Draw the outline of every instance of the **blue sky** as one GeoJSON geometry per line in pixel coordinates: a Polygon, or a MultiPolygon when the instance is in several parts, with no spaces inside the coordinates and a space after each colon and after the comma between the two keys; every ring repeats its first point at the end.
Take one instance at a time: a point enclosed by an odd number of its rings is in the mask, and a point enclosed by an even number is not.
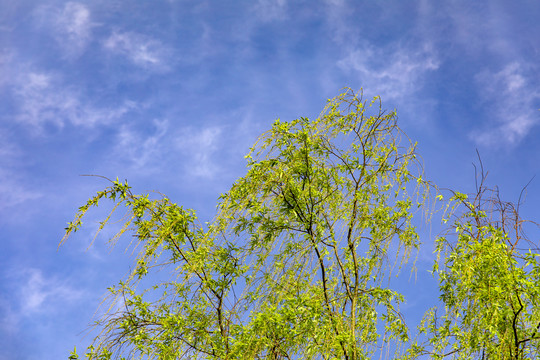
{"type": "MultiPolygon", "coordinates": [[[[197,210],[202,221],[211,219],[217,199],[246,170],[243,156],[259,134],[270,127],[275,119],[290,120],[303,116],[316,118],[329,98],[339,94],[343,87],[362,88],[366,99],[380,94],[385,109],[397,109],[400,125],[419,146],[427,177],[440,186],[470,192],[474,187],[473,163],[479,150],[491,184],[500,186],[502,198],[517,201],[521,189],[540,169],[540,2],[531,0],[515,1],[412,1],[292,0],[211,1],[199,0],[108,1],[0,0],[0,323],[0,360],[65,359],[74,345],[85,347],[92,338],[83,334],[107,288],[128,272],[129,258],[122,246],[112,251],[106,244],[108,232],[99,237],[93,247],[87,250],[102,212],[92,212],[84,230],[57,251],[64,228],[82,202],[108,184],[101,179],[78,176],[87,173],[128,180],[136,192],[160,191],[182,205],[197,210]]],[[[539,220],[540,178],[532,181],[522,215],[539,220]]],[[[432,234],[425,232],[426,247],[419,256],[420,273],[430,267],[432,234]]],[[[422,276],[415,289],[421,299],[435,298],[428,277],[422,276]]],[[[411,307],[427,300],[408,300],[411,307]]]]}

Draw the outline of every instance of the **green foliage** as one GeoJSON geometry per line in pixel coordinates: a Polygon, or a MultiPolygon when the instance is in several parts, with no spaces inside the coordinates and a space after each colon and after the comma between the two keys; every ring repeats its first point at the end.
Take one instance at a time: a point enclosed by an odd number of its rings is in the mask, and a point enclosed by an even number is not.
{"type": "Polygon", "coordinates": [[[540,349],[540,266],[536,245],[527,240],[523,231],[524,220],[519,217],[519,207],[499,199],[498,189],[489,189],[483,186],[485,178],[482,173],[482,181],[475,196],[470,199],[464,194],[454,193],[450,205],[454,220],[451,230],[455,233],[437,239],[436,249],[439,261],[435,263],[434,270],[439,276],[441,299],[445,307],[443,316],[439,316],[434,308],[427,313],[421,330],[429,335],[429,344],[423,351],[437,359],[447,357],[458,359],[537,359],[540,349]]]}
{"type": "MultiPolygon", "coordinates": [[[[270,130],[262,135],[247,156],[247,173],[233,184],[230,191],[220,197],[216,219],[202,226],[193,212],[167,199],[133,194],[128,184],[115,181],[84,204],[66,229],[65,239],[80,228],[85,213],[105,198],[115,202],[112,212],[100,225],[98,233],[110,222],[112,214],[121,207],[126,209],[125,223],[112,241],[127,233],[135,236],[132,246],[138,250],[131,273],[116,286],[110,288],[109,309],[95,325],[101,330],[86,356],[90,359],[132,358],[181,359],[364,359],[386,355],[391,358],[415,358],[427,355],[434,358],[533,358],[538,350],[540,316],[538,308],[540,266],[534,252],[519,252],[521,221],[509,203],[482,200],[483,188],[474,199],[455,192],[447,204],[457,240],[448,235],[437,239],[437,260],[433,273],[439,277],[444,314],[440,316],[435,307],[427,312],[417,338],[405,323],[398,308],[405,298],[388,284],[391,276],[396,276],[421,244],[412,222],[416,209],[426,209],[430,185],[422,179],[422,168],[414,152],[415,147],[397,127],[395,112],[384,113],[377,97],[369,104],[350,90],[331,100],[316,120],[302,118],[289,122],[276,121],[270,130]],[[164,272],[172,275],[163,280],[164,272]]],[[[433,200],[444,201],[440,193],[433,200]]]]}
{"type": "Polygon", "coordinates": [[[68,360],[78,360],[79,358],[76,351],[76,347],[73,348],[75,349],[71,352],[69,358],[68,356],[68,360]]]}

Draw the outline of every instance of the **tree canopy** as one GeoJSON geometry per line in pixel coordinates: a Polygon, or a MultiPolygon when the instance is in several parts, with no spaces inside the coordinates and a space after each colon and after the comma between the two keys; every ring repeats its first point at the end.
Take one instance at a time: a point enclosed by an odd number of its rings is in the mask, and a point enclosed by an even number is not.
{"type": "MultiPolygon", "coordinates": [[[[133,247],[139,249],[129,276],[110,288],[109,308],[95,324],[100,330],[87,354],[90,359],[130,358],[181,359],[351,359],[387,358],[536,359],[540,344],[540,267],[536,245],[526,240],[517,206],[499,199],[497,190],[485,188],[483,171],[477,193],[470,196],[451,191],[444,192],[424,179],[422,166],[413,143],[398,127],[396,113],[384,111],[379,98],[366,102],[361,95],[349,90],[331,100],[316,120],[302,118],[289,122],[276,121],[258,140],[247,155],[247,173],[220,197],[215,219],[201,224],[192,209],[185,209],[165,196],[155,199],[146,194],[134,194],[126,182],[115,181],[80,207],[73,222],[69,223],[63,241],[81,226],[87,210],[108,198],[114,202],[113,213],[123,207],[127,212],[125,223],[115,238],[134,235],[133,247]],[[440,283],[440,301],[429,308],[417,329],[407,326],[399,309],[405,296],[392,287],[389,278],[399,276],[402,269],[413,267],[410,261],[416,251],[432,239],[420,239],[416,218],[429,219],[435,203],[446,206],[445,219],[450,231],[436,239],[436,259],[433,270],[440,283]]],[[[110,215],[101,224],[99,231],[110,221],[110,215]]]]}

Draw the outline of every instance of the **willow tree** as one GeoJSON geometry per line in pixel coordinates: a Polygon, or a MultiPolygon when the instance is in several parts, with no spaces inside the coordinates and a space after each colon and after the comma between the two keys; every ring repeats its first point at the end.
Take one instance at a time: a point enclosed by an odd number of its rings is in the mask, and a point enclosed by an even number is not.
{"type": "Polygon", "coordinates": [[[526,236],[524,224],[539,225],[521,218],[519,210],[525,188],[516,204],[501,199],[498,188],[490,188],[485,185],[486,175],[482,169],[476,193],[469,195],[453,191],[448,203],[446,221],[451,223],[450,230],[436,240],[436,251],[438,258],[434,265],[434,272],[439,280],[441,306],[433,308],[427,312],[419,331],[427,335],[422,346],[413,346],[417,355],[423,354],[435,359],[540,359],[540,267],[538,242],[530,241],[526,236]]]}
{"type": "Polygon", "coordinates": [[[126,222],[116,237],[135,236],[135,247],[140,248],[130,275],[111,289],[110,308],[97,323],[100,331],[87,353],[90,359],[128,358],[283,359],[363,359],[386,353],[396,358],[408,348],[411,336],[399,310],[404,296],[389,286],[389,276],[397,274],[421,243],[411,218],[425,200],[426,184],[422,179],[422,169],[415,155],[415,145],[398,129],[395,112],[383,112],[378,97],[368,103],[350,90],[331,100],[316,120],[302,118],[289,122],[276,121],[270,130],[260,137],[247,156],[247,174],[236,181],[228,192],[220,197],[215,220],[203,225],[198,222],[194,211],[179,206],[166,197],[153,199],[147,195],[135,195],[127,184],[115,181],[80,208],[73,222],[69,223],[64,240],[81,226],[84,214],[105,199],[114,200],[116,210],[123,208],[127,211],[126,222]],[[155,286],[136,287],[143,279],[145,284],[155,280],[155,286]],[[163,281],[163,268],[173,275],[163,281]]]}

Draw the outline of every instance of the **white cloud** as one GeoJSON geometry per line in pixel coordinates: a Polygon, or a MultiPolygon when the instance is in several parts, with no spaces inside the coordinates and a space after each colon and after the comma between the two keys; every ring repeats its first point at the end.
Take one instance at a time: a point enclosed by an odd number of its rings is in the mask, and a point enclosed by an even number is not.
{"type": "Polygon", "coordinates": [[[77,88],[64,85],[59,76],[51,73],[29,71],[20,73],[19,78],[15,80],[14,89],[15,97],[19,106],[19,111],[16,117],[18,121],[32,126],[32,130],[37,134],[42,133],[44,124],[49,123],[61,128],[67,123],[77,126],[90,127],[100,124],[107,124],[112,120],[120,117],[134,107],[133,103],[127,102],[117,107],[108,109],[97,107],[84,100],[84,97],[77,88]]]}
{"type": "Polygon", "coordinates": [[[0,74],[2,74],[0,77],[0,88],[8,84],[10,81],[11,76],[8,75],[12,73],[11,65],[13,58],[13,54],[9,52],[5,51],[0,51],[0,74]]]}
{"type": "MultiPolygon", "coordinates": [[[[445,48],[440,48],[440,54],[452,58],[459,54],[459,62],[474,61],[463,66],[469,66],[463,73],[467,73],[471,66],[475,66],[490,70],[477,70],[477,75],[471,79],[481,106],[485,107],[486,121],[469,133],[469,137],[479,145],[490,146],[505,146],[519,143],[540,121],[538,112],[540,93],[537,89],[538,67],[534,62],[527,62],[522,59],[528,58],[527,52],[530,48],[531,33],[516,37],[521,17],[515,14],[512,4],[498,1],[484,3],[479,3],[461,0],[453,0],[442,4],[435,5],[427,1],[422,1],[420,10],[421,14],[422,32],[435,43],[450,44],[445,48]]],[[[459,74],[461,79],[467,80],[463,75],[459,74]]]]}
{"type": "Polygon", "coordinates": [[[336,6],[341,7],[345,5],[346,0],[324,0],[324,2],[331,6],[336,6]]]}
{"type": "Polygon", "coordinates": [[[136,65],[148,69],[165,71],[169,69],[169,64],[166,60],[171,58],[171,51],[167,48],[159,41],[148,36],[130,32],[113,32],[103,43],[104,48],[111,52],[125,56],[136,65]]]}
{"type": "MultiPolygon", "coordinates": [[[[27,201],[37,199],[44,195],[36,191],[28,189],[21,180],[17,170],[22,162],[21,157],[22,151],[18,145],[12,141],[13,135],[0,127],[0,205],[1,203],[0,212],[4,220],[11,219],[12,215],[11,207],[27,201]]],[[[18,213],[17,220],[22,219],[18,213]]]]}
{"type": "MultiPolygon", "coordinates": [[[[1,315],[0,320],[0,330],[6,334],[10,336],[14,335],[17,331],[19,326],[19,317],[16,311],[14,311],[10,303],[5,299],[0,298],[0,309],[4,310],[0,312],[1,315]]],[[[0,353],[0,359],[5,359],[2,358],[0,353]]]]}
{"type": "Polygon", "coordinates": [[[185,129],[181,137],[177,139],[177,146],[183,154],[186,161],[185,166],[190,175],[197,177],[210,178],[215,177],[219,168],[214,159],[214,155],[218,147],[219,138],[222,133],[222,129],[216,126],[211,126],[201,130],[185,129]]]}
{"type": "MultiPolygon", "coordinates": [[[[51,134],[51,126],[60,129],[67,125],[88,129],[92,129],[99,125],[109,125],[117,121],[126,113],[136,106],[129,101],[114,107],[106,108],[94,105],[87,100],[85,95],[76,87],[64,84],[61,77],[55,73],[37,71],[24,64],[17,64],[16,58],[5,55],[5,61],[0,57],[0,71],[4,68],[8,69],[12,77],[4,78],[3,90],[9,91],[13,112],[2,114],[0,118],[6,126],[0,126],[0,204],[0,215],[4,221],[19,221],[26,213],[14,215],[13,210],[18,209],[18,205],[31,203],[45,195],[39,189],[28,185],[24,175],[26,163],[22,157],[26,151],[13,141],[15,135],[10,130],[9,122],[17,122],[23,125],[24,130],[28,131],[29,135],[38,136],[47,136],[51,134]]],[[[98,133],[87,131],[85,135],[89,141],[98,133]]]]}
{"type": "Polygon", "coordinates": [[[476,78],[480,93],[493,114],[491,120],[484,130],[471,132],[471,138],[478,143],[484,145],[508,145],[516,144],[526,136],[532,128],[540,123],[540,115],[536,107],[540,98],[540,93],[527,79],[527,66],[519,62],[514,62],[506,65],[502,70],[495,72],[484,71],[478,74],[476,78]]]}
{"type": "Polygon", "coordinates": [[[34,190],[31,190],[22,185],[21,182],[16,181],[14,172],[3,169],[0,172],[0,203],[3,205],[0,209],[0,214],[4,213],[4,211],[14,206],[28,201],[37,199],[43,196],[43,194],[34,190]]]}
{"type": "Polygon", "coordinates": [[[75,2],[67,2],[61,9],[48,6],[44,6],[38,7],[34,13],[38,21],[38,26],[49,30],[56,41],[67,57],[72,58],[80,56],[85,50],[92,37],[92,29],[95,25],[91,20],[91,13],[87,6],[81,3],[75,2]]]}
{"type": "Polygon", "coordinates": [[[67,284],[67,282],[53,277],[47,277],[41,270],[33,268],[23,268],[5,272],[8,276],[7,280],[13,288],[9,296],[5,293],[0,299],[0,303],[4,305],[5,309],[0,320],[2,325],[2,330],[12,333],[16,331],[21,320],[25,318],[31,318],[37,314],[48,314],[63,311],[64,306],[71,304],[83,298],[84,292],[73,287],[67,284]]]}
{"type": "MultiPolygon", "coordinates": [[[[7,166],[6,162],[10,162],[10,160],[21,154],[18,146],[11,141],[12,136],[8,135],[8,132],[1,128],[0,129],[0,164],[2,164],[2,167],[7,166]]],[[[1,172],[1,167],[0,170],[1,172]]]]}
{"type": "Polygon", "coordinates": [[[229,113],[215,116],[209,113],[206,117],[213,118],[212,124],[195,126],[184,126],[183,122],[177,123],[166,120],[154,120],[151,124],[137,123],[125,124],[120,127],[117,138],[114,158],[119,160],[123,165],[128,164],[139,176],[165,172],[170,173],[173,178],[180,176],[186,181],[211,180],[218,180],[230,171],[231,164],[236,164],[236,159],[243,163],[242,157],[248,150],[253,140],[263,129],[255,128],[251,119],[253,111],[246,107],[242,107],[229,113]]]}
{"type": "Polygon", "coordinates": [[[72,54],[80,54],[86,46],[91,37],[91,31],[92,25],[90,21],[90,12],[87,7],[80,3],[68,2],[57,18],[57,25],[58,31],[57,40],[59,43],[63,43],[67,42],[71,47],[67,50],[72,54]]]}
{"type": "Polygon", "coordinates": [[[179,172],[192,179],[202,178],[212,179],[221,168],[217,157],[225,154],[217,152],[220,148],[220,138],[223,134],[221,127],[213,126],[198,129],[190,127],[186,128],[170,128],[169,122],[165,120],[154,120],[152,130],[146,124],[142,130],[140,124],[125,124],[120,127],[114,158],[118,159],[124,164],[128,163],[140,176],[143,172],[146,175],[157,172],[174,171],[176,177],[179,172]]]}
{"type": "Polygon", "coordinates": [[[28,314],[32,312],[39,311],[42,305],[46,299],[49,295],[48,291],[45,287],[46,285],[41,272],[33,270],[27,282],[21,290],[21,306],[23,313],[28,314]]]}
{"type": "Polygon", "coordinates": [[[359,81],[363,88],[368,91],[382,96],[386,99],[390,98],[399,99],[409,95],[417,90],[421,85],[421,81],[424,75],[429,72],[438,69],[439,65],[438,61],[429,48],[416,51],[404,49],[392,50],[389,48],[375,48],[369,45],[350,51],[346,57],[338,62],[338,66],[346,71],[355,71],[358,75],[359,81]]]}
{"type": "Polygon", "coordinates": [[[356,44],[358,39],[365,38],[362,35],[362,30],[356,18],[351,21],[351,15],[350,6],[347,6],[347,0],[325,0],[324,2],[325,6],[324,11],[325,22],[329,30],[329,36],[342,48],[347,49],[356,44]]]}
{"type": "Polygon", "coordinates": [[[125,124],[121,126],[118,135],[117,151],[121,153],[123,158],[127,158],[135,168],[139,169],[144,167],[146,171],[150,171],[155,167],[160,165],[158,160],[162,155],[166,147],[164,139],[168,129],[168,122],[165,120],[153,120],[154,130],[153,134],[149,136],[135,130],[132,125],[125,124]]]}
{"type": "Polygon", "coordinates": [[[23,280],[22,285],[18,291],[19,299],[19,306],[24,316],[30,316],[34,313],[47,311],[49,307],[53,307],[58,308],[58,304],[73,302],[81,298],[83,294],[81,290],[77,290],[58,279],[50,277],[46,277],[41,270],[32,268],[22,270],[21,273],[23,280]]]}
{"type": "Polygon", "coordinates": [[[287,0],[258,0],[255,6],[255,12],[259,18],[264,21],[281,20],[285,18],[287,14],[287,0]]]}
{"type": "Polygon", "coordinates": [[[485,56],[485,52],[496,54],[503,57],[509,54],[515,53],[517,40],[513,28],[511,24],[513,20],[511,14],[508,10],[514,6],[510,3],[506,4],[497,1],[482,3],[463,0],[456,0],[445,3],[441,6],[438,4],[432,8],[432,13],[427,15],[432,17],[436,16],[444,19],[448,18],[449,22],[443,32],[438,35],[446,39],[451,38],[453,42],[461,46],[461,51],[465,51],[469,55],[481,57],[485,56]]]}
{"type": "MultiPolygon", "coordinates": [[[[151,124],[135,123],[122,125],[119,130],[115,149],[112,158],[121,163],[124,169],[126,165],[139,176],[168,173],[173,178],[180,178],[187,183],[203,180],[219,180],[218,171],[222,176],[229,162],[228,156],[231,151],[235,151],[235,146],[242,141],[232,141],[235,143],[224,148],[221,138],[228,135],[229,141],[235,132],[224,134],[222,127],[214,125],[195,127],[183,127],[165,120],[154,120],[151,124]]],[[[242,131],[242,124],[233,130],[242,131]]]]}

